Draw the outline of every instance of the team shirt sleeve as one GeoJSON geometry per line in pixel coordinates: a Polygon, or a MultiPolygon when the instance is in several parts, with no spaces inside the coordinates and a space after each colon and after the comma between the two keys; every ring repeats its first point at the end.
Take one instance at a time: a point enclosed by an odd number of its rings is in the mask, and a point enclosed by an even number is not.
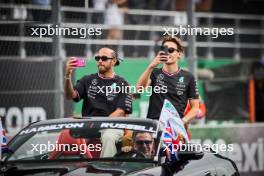
{"type": "Polygon", "coordinates": [[[81,78],[81,79],[77,81],[76,86],[75,84],[74,89],[77,93],[77,97],[73,99],[75,102],[79,102],[80,100],[84,98],[85,94],[85,83],[86,77],[85,77],[81,78]]]}
{"type": "Polygon", "coordinates": [[[192,75],[189,82],[188,86],[187,97],[189,99],[197,99],[199,98],[199,94],[198,89],[197,82],[193,75],[192,75]]]}
{"type": "Polygon", "coordinates": [[[157,72],[157,68],[154,68],[152,71],[150,76],[151,84],[152,88],[154,85],[156,75],[155,77],[155,74],[156,70],[157,72]]]}
{"type": "MultiPolygon", "coordinates": [[[[132,112],[132,93],[130,92],[123,92],[119,94],[117,105],[117,108],[119,108],[123,109],[126,113],[127,114],[131,114],[132,112]]],[[[122,82],[124,83],[124,86],[129,86],[129,85],[126,81],[122,82]]]]}

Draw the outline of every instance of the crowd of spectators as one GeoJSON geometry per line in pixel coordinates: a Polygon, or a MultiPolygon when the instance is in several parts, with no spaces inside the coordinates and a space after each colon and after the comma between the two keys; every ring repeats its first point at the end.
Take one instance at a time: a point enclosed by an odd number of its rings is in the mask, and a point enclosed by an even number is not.
{"type": "MultiPolygon", "coordinates": [[[[156,36],[160,36],[162,34],[148,31],[140,30],[135,31],[131,30],[120,30],[120,26],[125,24],[132,25],[161,25],[168,26],[176,24],[176,18],[164,16],[136,15],[130,15],[126,12],[130,9],[162,10],[171,11],[186,11],[188,0],[112,0],[61,0],[60,2],[61,6],[72,7],[84,7],[94,9],[98,13],[89,13],[66,11],[62,12],[62,22],[69,22],[85,24],[105,24],[109,28],[104,31],[102,36],[98,36],[103,39],[112,39],[116,40],[123,39],[128,40],[132,39],[137,40],[156,40],[156,36]]],[[[220,0],[194,0],[196,5],[196,11],[201,12],[215,12],[255,14],[263,14],[264,1],[251,0],[249,1],[240,0],[236,1],[220,0]]],[[[23,21],[42,23],[54,23],[52,16],[52,11],[32,9],[27,9],[22,6],[15,6],[11,8],[0,8],[0,20],[23,21]]],[[[45,0],[2,0],[1,3],[12,4],[30,4],[42,6],[46,6],[59,1],[45,0]]],[[[15,31],[13,26],[6,26],[0,31],[0,35],[10,35],[10,32],[15,31]],[[12,30],[7,29],[12,27],[12,30]]],[[[230,25],[230,21],[215,21],[221,25],[230,25]]],[[[206,20],[201,19],[196,25],[208,25],[206,20]]],[[[135,46],[136,51],[142,49],[135,46]]],[[[198,38],[198,40],[204,40],[204,38],[198,38]]],[[[133,56],[137,56],[136,52],[133,56]]],[[[45,46],[45,43],[40,44],[45,46]]]]}
{"type": "MultiPolygon", "coordinates": [[[[188,0],[141,0],[90,0],[61,0],[61,4],[67,6],[79,7],[83,7],[87,6],[90,8],[94,8],[100,10],[106,9],[108,5],[112,3],[116,3],[120,7],[125,7],[131,9],[139,9],[158,10],[162,10],[181,11],[186,10],[187,6],[188,0]]],[[[196,7],[196,11],[209,11],[218,12],[235,13],[258,14],[264,14],[263,8],[264,2],[259,0],[246,0],[248,1],[242,0],[235,1],[223,0],[194,0],[196,7]]],[[[51,3],[51,0],[2,0],[1,3],[22,4],[32,4],[47,5],[51,3]]]]}

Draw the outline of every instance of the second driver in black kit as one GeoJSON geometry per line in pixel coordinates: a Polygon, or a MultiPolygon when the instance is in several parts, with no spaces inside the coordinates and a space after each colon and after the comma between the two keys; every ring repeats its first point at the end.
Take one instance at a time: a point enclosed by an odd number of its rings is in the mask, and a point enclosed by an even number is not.
{"type": "Polygon", "coordinates": [[[170,101],[177,110],[186,128],[188,124],[193,118],[195,118],[199,110],[199,97],[198,90],[195,78],[190,72],[183,69],[179,67],[178,63],[183,53],[183,47],[181,43],[181,40],[175,37],[167,36],[162,41],[162,45],[159,52],[143,73],[139,79],[137,83],[137,87],[145,87],[145,88],[149,86],[154,87],[166,87],[167,91],[165,92],[158,92],[152,91],[152,95],[150,97],[147,118],[154,119],[159,119],[164,100],[167,99],[170,101]],[[189,100],[191,106],[191,110],[184,116],[184,111],[186,107],[188,100],[189,100]],[[156,68],[159,64],[163,64],[161,68],[156,68]]]}

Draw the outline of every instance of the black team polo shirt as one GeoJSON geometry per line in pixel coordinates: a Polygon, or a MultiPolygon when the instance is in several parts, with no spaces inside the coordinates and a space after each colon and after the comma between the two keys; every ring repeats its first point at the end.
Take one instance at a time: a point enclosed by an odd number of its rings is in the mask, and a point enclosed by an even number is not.
{"type": "Polygon", "coordinates": [[[80,79],[74,87],[78,94],[78,97],[73,100],[77,102],[83,99],[82,112],[82,116],[108,116],[118,108],[122,109],[128,114],[132,113],[132,96],[129,92],[125,92],[124,89],[125,86],[129,86],[128,82],[123,78],[117,75],[112,78],[103,78],[97,73],[93,74],[87,75],[80,79]],[[121,89],[121,88],[123,88],[123,93],[121,89]]]}
{"type": "Polygon", "coordinates": [[[183,70],[180,67],[179,69],[176,73],[172,74],[170,74],[166,72],[161,68],[155,68],[152,72],[150,77],[151,81],[152,91],[152,95],[150,96],[148,114],[147,113],[147,118],[154,119],[159,119],[164,100],[167,99],[172,103],[178,112],[181,118],[183,117],[184,113],[187,103],[188,99],[198,99],[199,97],[197,85],[196,81],[194,77],[190,72],[183,70]],[[153,91],[155,86],[157,86],[162,87],[167,86],[167,93],[161,93],[159,92],[157,93],[153,91]]]}

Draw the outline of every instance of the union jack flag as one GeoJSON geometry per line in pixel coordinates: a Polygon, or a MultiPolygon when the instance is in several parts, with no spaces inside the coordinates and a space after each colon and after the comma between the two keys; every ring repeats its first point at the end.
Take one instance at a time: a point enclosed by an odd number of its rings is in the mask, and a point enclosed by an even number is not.
{"type": "Polygon", "coordinates": [[[1,118],[0,121],[0,160],[2,156],[2,152],[3,153],[7,151],[7,139],[5,131],[3,128],[1,118]]]}
{"type": "Polygon", "coordinates": [[[6,149],[7,147],[7,139],[5,130],[3,128],[2,133],[2,141],[1,145],[2,147],[2,151],[6,149]]]}
{"type": "Polygon", "coordinates": [[[166,128],[165,132],[164,130],[163,138],[163,142],[166,144],[171,144],[172,142],[172,136],[171,129],[170,128],[166,128]]]}
{"type": "Polygon", "coordinates": [[[167,161],[176,161],[178,160],[178,156],[177,154],[183,142],[189,142],[189,138],[187,132],[181,119],[176,109],[169,101],[165,99],[164,102],[161,112],[159,123],[162,127],[163,128],[162,137],[162,141],[165,146],[166,158],[167,161]]]}

